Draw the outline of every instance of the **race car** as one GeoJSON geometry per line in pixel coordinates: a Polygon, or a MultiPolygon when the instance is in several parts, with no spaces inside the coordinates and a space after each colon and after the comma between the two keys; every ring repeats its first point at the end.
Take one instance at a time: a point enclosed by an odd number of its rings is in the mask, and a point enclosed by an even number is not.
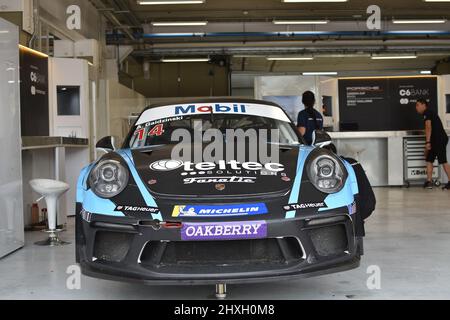
{"type": "Polygon", "coordinates": [[[360,164],[341,158],[325,147],[330,141],[316,138],[316,145],[306,145],[286,112],[276,104],[267,101],[222,98],[185,101],[174,104],[153,105],[142,112],[132,127],[121,148],[115,149],[111,137],[104,138],[96,146],[109,152],[82,170],[78,180],[76,202],[76,259],[85,275],[106,279],[132,281],[150,284],[217,284],[255,282],[313,276],[342,271],[358,267],[363,250],[364,220],[372,211],[361,198],[361,194],[372,194],[363,170],[356,170],[360,164]],[[254,144],[246,146],[239,157],[229,155],[232,140],[226,135],[237,130],[244,132],[255,130],[257,139],[263,137],[262,130],[270,132],[256,144],[276,152],[268,158],[253,150],[254,144]],[[212,160],[202,158],[214,139],[204,137],[213,128],[217,145],[212,160]],[[203,138],[200,143],[196,139],[180,142],[179,138],[186,134],[203,138]],[[269,133],[276,129],[276,139],[269,133]]]}

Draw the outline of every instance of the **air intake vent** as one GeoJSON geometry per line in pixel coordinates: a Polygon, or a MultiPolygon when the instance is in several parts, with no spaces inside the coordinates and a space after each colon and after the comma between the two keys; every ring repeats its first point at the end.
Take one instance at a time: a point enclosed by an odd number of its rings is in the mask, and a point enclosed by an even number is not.
{"type": "Polygon", "coordinates": [[[316,251],[318,255],[324,257],[342,255],[348,248],[348,241],[344,224],[338,224],[338,225],[323,227],[309,230],[310,236],[316,251]]]}
{"type": "Polygon", "coordinates": [[[289,262],[299,261],[303,255],[301,247],[297,239],[293,238],[284,238],[282,239],[267,239],[247,240],[229,241],[163,242],[152,241],[148,243],[143,251],[141,258],[141,263],[147,265],[155,267],[180,265],[189,266],[214,265],[220,266],[229,265],[239,266],[246,265],[249,269],[253,265],[263,264],[270,263],[268,264],[283,265],[289,262]]]}
{"type": "Polygon", "coordinates": [[[94,256],[97,260],[102,261],[115,262],[119,262],[123,260],[127,254],[130,248],[131,242],[133,235],[126,233],[104,231],[100,231],[96,233],[94,249],[94,256]]]}

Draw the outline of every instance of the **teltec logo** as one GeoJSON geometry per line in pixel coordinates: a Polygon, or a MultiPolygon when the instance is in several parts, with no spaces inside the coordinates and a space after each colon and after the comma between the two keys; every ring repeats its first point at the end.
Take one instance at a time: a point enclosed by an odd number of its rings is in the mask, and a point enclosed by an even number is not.
{"type": "Polygon", "coordinates": [[[175,109],[175,115],[191,114],[206,113],[247,113],[245,105],[231,104],[217,104],[213,105],[198,105],[176,106],[175,109]]]}

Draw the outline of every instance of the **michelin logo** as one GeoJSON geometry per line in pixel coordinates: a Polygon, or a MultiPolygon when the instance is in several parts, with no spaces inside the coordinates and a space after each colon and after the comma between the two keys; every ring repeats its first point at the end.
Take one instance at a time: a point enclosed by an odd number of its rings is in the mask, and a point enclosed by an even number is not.
{"type": "Polygon", "coordinates": [[[268,211],[266,205],[263,203],[257,203],[255,204],[225,205],[198,206],[194,205],[180,205],[174,206],[172,217],[213,217],[236,216],[257,215],[262,214],[266,214],[268,211]]]}

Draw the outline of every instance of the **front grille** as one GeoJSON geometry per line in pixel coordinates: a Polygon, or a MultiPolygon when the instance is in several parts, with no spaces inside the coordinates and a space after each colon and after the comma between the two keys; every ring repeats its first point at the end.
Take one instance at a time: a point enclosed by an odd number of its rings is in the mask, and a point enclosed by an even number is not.
{"type": "Polygon", "coordinates": [[[94,251],[94,256],[97,260],[102,261],[115,262],[119,262],[123,260],[127,254],[130,248],[133,235],[127,233],[104,231],[98,231],[95,236],[94,251]]]}
{"type": "Polygon", "coordinates": [[[318,255],[324,257],[335,256],[344,254],[347,249],[348,251],[348,242],[346,230],[345,225],[341,224],[336,225],[316,228],[309,230],[309,234],[316,251],[318,255]]]}
{"type": "Polygon", "coordinates": [[[168,242],[150,241],[145,247],[140,258],[141,264],[154,267],[175,266],[220,266],[224,267],[229,266],[244,266],[268,264],[275,265],[283,265],[287,263],[300,260],[303,256],[301,246],[296,238],[284,238],[282,239],[260,239],[246,240],[224,241],[198,241],[176,242],[168,242]]]}

